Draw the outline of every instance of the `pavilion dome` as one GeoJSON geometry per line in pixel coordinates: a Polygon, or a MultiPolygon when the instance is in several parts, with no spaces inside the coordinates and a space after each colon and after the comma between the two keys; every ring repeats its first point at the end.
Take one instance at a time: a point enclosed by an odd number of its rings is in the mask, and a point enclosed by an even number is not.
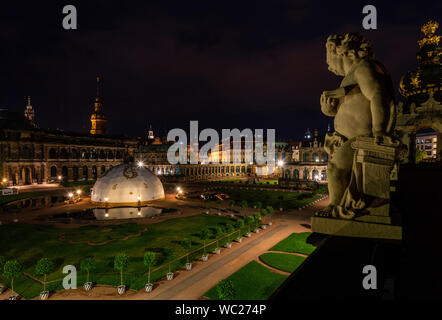
{"type": "Polygon", "coordinates": [[[163,186],[159,178],[146,168],[136,166],[132,163],[125,163],[112,168],[96,181],[91,193],[91,200],[95,203],[105,204],[106,202],[110,205],[122,205],[135,206],[139,204],[143,205],[151,201],[162,199],[165,197],[163,186]]]}

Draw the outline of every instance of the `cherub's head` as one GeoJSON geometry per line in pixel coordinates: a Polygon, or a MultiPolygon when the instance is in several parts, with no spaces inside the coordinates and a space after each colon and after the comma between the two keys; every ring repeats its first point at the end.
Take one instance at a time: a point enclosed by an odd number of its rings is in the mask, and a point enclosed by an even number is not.
{"type": "Polygon", "coordinates": [[[347,33],[342,35],[335,34],[328,37],[326,45],[327,51],[327,62],[329,66],[329,70],[338,75],[344,76],[343,59],[346,58],[354,60],[369,59],[373,59],[374,55],[369,41],[365,37],[358,33],[347,33]]]}
{"type": "Polygon", "coordinates": [[[342,36],[337,34],[333,34],[328,37],[326,44],[326,53],[327,51],[326,59],[328,66],[329,70],[337,75],[343,76],[344,75],[342,58],[337,52],[337,47],[341,45],[342,36]]]}
{"type": "Polygon", "coordinates": [[[374,54],[371,47],[371,43],[362,35],[358,33],[347,33],[342,35],[342,39],[340,45],[336,49],[338,55],[342,55],[354,59],[362,59],[369,60],[374,58],[374,54]]]}

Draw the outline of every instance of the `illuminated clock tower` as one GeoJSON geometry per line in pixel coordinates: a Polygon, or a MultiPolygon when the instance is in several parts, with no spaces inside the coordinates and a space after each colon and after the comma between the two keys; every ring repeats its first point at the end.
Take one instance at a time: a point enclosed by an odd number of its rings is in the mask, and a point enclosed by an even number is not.
{"type": "Polygon", "coordinates": [[[94,135],[96,134],[101,135],[105,135],[106,133],[106,125],[107,121],[105,116],[103,112],[103,107],[101,101],[100,103],[99,90],[99,78],[97,75],[97,93],[94,104],[94,112],[91,116],[91,128],[90,133],[94,135]]]}

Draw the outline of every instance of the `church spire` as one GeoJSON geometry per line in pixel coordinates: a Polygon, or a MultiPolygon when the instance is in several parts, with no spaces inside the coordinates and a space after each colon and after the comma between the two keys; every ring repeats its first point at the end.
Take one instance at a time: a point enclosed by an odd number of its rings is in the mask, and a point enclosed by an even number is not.
{"type": "Polygon", "coordinates": [[[29,95],[27,98],[27,104],[25,108],[24,115],[29,121],[31,124],[31,125],[35,126],[34,120],[35,114],[35,112],[31,104],[30,97],[29,95]]]}
{"type": "Polygon", "coordinates": [[[102,135],[106,134],[106,127],[107,121],[105,116],[103,112],[103,108],[99,95],[99,85],[100,79],[98,75],[96,78],[96,96],[94,104],[94,112],[91,116],[91,128],[90,133],[93,134],[98,134],[102,135]]]}

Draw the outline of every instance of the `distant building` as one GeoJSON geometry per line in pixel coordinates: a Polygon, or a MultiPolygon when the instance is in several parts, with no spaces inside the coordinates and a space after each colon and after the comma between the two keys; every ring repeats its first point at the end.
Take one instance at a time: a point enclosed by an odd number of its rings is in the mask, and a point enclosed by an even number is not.
{"type": "Polygon", "coordinates": [[[107,126],[107,121],[105,116],[103,112],[103,108],[99,95],[99,77],[97,77],[97,92],[94,104],[94,112],[91,116],[91,128],[90,133],[94,135],[104,135],[107,133],[106,124],[107,126]]]}
{"type": "Polygon", "coordinates": [[[35,112],[31,104],[30,99],[30,95],[29,97],[28,95],[27,104],[25,108],[24,115],[27,120],[28,118],[28,120],[32,126],[36,126],[34,118],[35,118],[35,112]]]}
{"type": "Polygon", "coordinates": [[[427,133],[417,133],[416,136],[416,150],[422,150],[426,151],[427,155],[427,158],[436,159],[437,157],[437,134],[434,132],[431,132],[427,133]]]}

